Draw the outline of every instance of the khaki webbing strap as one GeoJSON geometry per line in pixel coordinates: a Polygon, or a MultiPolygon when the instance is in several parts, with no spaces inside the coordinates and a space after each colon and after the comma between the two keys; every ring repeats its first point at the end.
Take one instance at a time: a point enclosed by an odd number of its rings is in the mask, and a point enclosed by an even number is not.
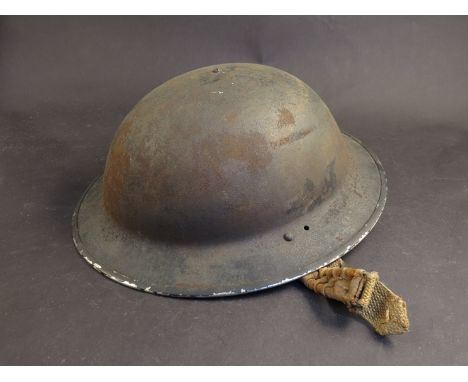
{"type": "Polygon", "coordinates": [[[380,282],[378,272],[368,272],[364,270],[346,267],[341,259],[340,259],[316,271],[304,276],[301,280],[307,288],[328,298],[337,300],[345,304],[350,311],[360,316],[371,324],[377,333],[384,335],[406,333],[409,329],[409,322],[406,305],[402,298],[397,295],[380,282]]]}

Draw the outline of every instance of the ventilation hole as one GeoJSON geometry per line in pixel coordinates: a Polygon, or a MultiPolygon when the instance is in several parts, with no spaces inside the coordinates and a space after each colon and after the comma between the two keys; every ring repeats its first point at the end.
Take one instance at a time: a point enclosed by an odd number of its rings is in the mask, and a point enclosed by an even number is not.
{"type": "Polygon", "coordinates": [[[309,226],[307,225],[305,225],[304,228],[304,230],[307,230],[305,231],[309,230],[309,226]]]}

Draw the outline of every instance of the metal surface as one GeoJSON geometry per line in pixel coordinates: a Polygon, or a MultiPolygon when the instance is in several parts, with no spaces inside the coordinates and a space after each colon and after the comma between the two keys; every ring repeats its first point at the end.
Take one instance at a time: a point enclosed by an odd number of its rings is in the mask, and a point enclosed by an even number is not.
{"type": "Polygon", "coordinates": [[[127,286],[153,293],[175,296],[212,297],[246,293],[286,283],[329,263],[347,252],[363,239],[376,223],[386,202],[386,179],[380,163],[357,141],[341,133],[328,109],[316,94],[302,81],[278,69],[256,64],[223,64],[195,70],[172,79],[145,96],[125,118],[111,145],[104,174],[87,190],[74,215],[74,241],[80,253],[96,270],[127,286]]]}

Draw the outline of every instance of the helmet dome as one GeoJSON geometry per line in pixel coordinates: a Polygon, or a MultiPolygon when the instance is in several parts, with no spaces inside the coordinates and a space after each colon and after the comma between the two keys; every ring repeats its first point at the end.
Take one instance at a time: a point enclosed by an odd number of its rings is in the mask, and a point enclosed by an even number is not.
{"type": "Polygon", "coordinates": [[[226,64],[198,69],[179,76],[156,88],[142,99],[124,119],[111,145],[104,173],[103,201],[107,211],[118,223],[161,239],[180,240],[221,240],[254,233],[283,224],[311,210],[316,203],[331,195],[346,173],[350,160],[340,132],[329,110],[314,91],[299,79],[281,70],[267,66],[251,64],[226,64]]]}

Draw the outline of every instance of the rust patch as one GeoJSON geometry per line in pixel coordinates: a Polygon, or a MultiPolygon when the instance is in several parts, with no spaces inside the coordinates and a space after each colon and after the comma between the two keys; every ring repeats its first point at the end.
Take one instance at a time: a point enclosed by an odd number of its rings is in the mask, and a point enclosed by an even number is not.
{"type": "Polygon", "coordinates": [[[106,210],[117,220],[122,220],[123,216],[122,203],[121,199],[125,189],[128,177],[128,173],[130,162],[130,158],[125,145],[132,126],[131,120],[127,117],[122,123],[111,148],[104,173],[103,203],[106,210]]]}
{"type": "MultiPolygon", "coordinates": [[[[240,161],[246,164],[246,170],[251,173],[258,173],[272,161],[272,155],[264,135],[257,133],[241,135],[229,134],[215,134],[209,137],[203,139],[193,144],[192,148],[193,156],[193,166],[187,177],[187,183],[192,185],[191,193],[194,199],[203,199],[206,192],[217,194],[230,189],[229,185],[231,181],[227,176],[223,168],[230,160],[240,161]]],[[[233,200],[230,195],[224,203],[225,213],[232,213],[242,211],[250,207],[248,199],[239,194],[238,191],[233,191],[236,196],[233,200]]]]}
{"type": "Polygon", "coordinates": [[[244,136],[242,135],[236,135],[226,134],[223,138],[221,148],[221,159],[233,159],[247,163],[248,166],[251,171],[255,171],[263,168],[271,161],[272,157],[271,153],[268,151],[268,147],[265,139],[263,135],[258,133],[252,133],[244,136]]]}
{"type": "Polygon", "coordinates": [[[224,118],[224,119],[229,125],[233,125],[237,123],[238,119],[238,117],[237,113],[233,112],[229,112],[224,118]]]}
{"type": "Polygon", "coordinates": [[[241,161],[247,164],[250,171],[258,171],[265,167],[271,162],[272,158],[266,139],[261,133],[251,133],[246,135],[224,134],[216,134],[209,138],[205,138],[199,143],[193,146],[194,158],[194,162],[202,166],[200,173],[213,173],[222,178],[222,166],[229,159],[241,161]]]}
{"type": "Polygon", "coordinates": [[[292,113],[286,108],[283,108],[278,110],[278,120],[277,124],[278,128],[282,128],[290,125],[294,125],[295,123],[295,119],[292,113]]]}
{"type": "Polygon", "coordinates": [[[312,132],[312,128],[310,128],[299,131],[296,131],[291,134],[276,141],[271,142],[270,145],[275,148],[278,147],[288,144],[292,143],[301,139],[302,139],[312,132]]]}

